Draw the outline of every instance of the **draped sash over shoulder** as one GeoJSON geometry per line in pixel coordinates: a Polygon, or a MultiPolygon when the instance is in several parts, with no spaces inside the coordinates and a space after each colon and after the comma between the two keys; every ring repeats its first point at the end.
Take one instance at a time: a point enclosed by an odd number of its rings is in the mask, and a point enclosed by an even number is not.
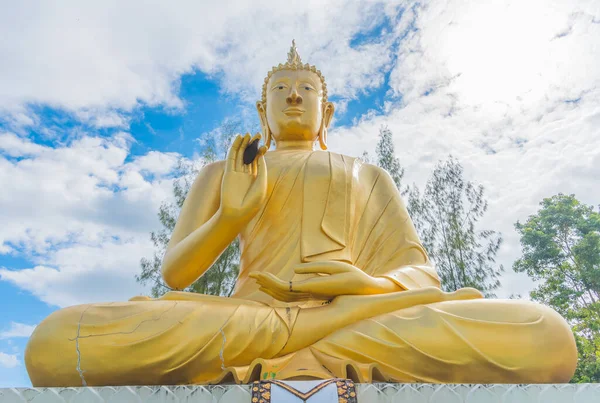
{"type": "Polygon", "coordinates": [[[234,296],[278,305],[282,304],[259,291],[254,281],[248,278],[249,273],[255,271],[272,273],[285,281],[300,279],[293,270],[296,265],[306,262],[329,260],[343,261],[355,265],[371,275],[388,277],[406,290],[428,286],[439,286],[439,280],[420,242],[403,203],[387,174],[378,168],[364,164],[358,159],[329,152],[315,151],[303,153],[276,153],[268,159],[269,195],[266,204],[240,235],[242,253],[239,277],[234,296]]]}

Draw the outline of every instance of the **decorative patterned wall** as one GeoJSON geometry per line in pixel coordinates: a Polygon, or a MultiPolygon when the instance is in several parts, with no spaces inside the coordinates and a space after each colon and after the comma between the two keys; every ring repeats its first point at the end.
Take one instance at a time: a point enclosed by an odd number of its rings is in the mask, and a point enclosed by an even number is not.
{"type": "MultiPolygon", "coordinates": [[[[359,402],[371,403],[510,403],[600,403],[600,384],[560,385],[441,385],[419,384],[359,384],[355,386],[359,402]]],[[[14,388],[0,389],[0,403],[17,402],[50,403],[123,403],[141,402],[170,403],[181,402],[208,403],[251,402],[251,385],[226,385],[228,386],[122,387],[81,388],[14,388]]],[[[318,393],[307,399],[307,403],[322,402],[318,393]]],[[[286,398],[278,400],[292,401],[286,398]]],[[[291,386],[296,383],[288,382],[291,386]]]]}

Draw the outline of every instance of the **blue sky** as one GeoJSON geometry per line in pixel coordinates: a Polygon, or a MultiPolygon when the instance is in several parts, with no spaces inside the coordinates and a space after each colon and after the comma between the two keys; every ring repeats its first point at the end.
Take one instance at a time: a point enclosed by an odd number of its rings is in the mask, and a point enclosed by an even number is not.
{"type": "Polygon", "coordinates": [[[490,3],[434,0],[425,4],[399,0],[364,2],[339,0],[283,4],[265,1],[252,6],[231,0],[216,6],[209,2],[190,2],[175,9],[145,2],[127,9],[119,3],[96,5],[74,3],[64,9],[41,1],[35,11],[13,3],[0,14],[0,35],[8,39],[0,45],[0,151],[0,251],[0,367],[0,387],[30,385],[22,359],[30,330],[50,313],[65,306],[96,301],[121,301],[148,290],[135,282],[140,259],[153,253],[148,232],[158,228],[157,212],[161,203],[170,200],[173,172],[180,157],[194,161],[201,152],[201,142],[228,120],[240,120],[246,131],[258,125],[254,107],[266,71],[284,60],[293,37],[303,58],[323,71],[337,113],[329,137],[329,149],[348,155],[373,154],[379,128],[384,124],[392,130],[397,154],[406,170],[406,182],[423,186],[435,163],[452,153],[463,163],[468,178],[484,185],[490,206],[482,226],[502,231],[505,240],[498,258],[507,269],[500,296],[531,291],[533,283],[509,270],[520,249],[512,224],[535,212],[540,199],[560,192],[575,193],[585,204],[599,204],[600,150],[589,146],[600,139],[600,73],[596,67],[600,54],[600,14],[585,1],[512,1],[490,3]]]}

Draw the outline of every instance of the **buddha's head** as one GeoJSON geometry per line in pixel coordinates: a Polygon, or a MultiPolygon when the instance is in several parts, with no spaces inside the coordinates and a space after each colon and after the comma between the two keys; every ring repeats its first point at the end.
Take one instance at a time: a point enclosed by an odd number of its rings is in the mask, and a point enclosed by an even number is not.
{"type": "Polygon", "coordinates": [[[286,63],[273,68],[266,77],[262,90],[262,99],[256,103],[262,128],[265,138],[265,143],[268,148],[272,139],[277,143],[281,141],[314,141],[318,139],[322,149],[326,150],[327,129],[333,117],[334,107],[332,103],[327,101],[327,89],[324,78],[319,70],[308,64],[302,64],[295,45],[294,40],[286,63]]]}

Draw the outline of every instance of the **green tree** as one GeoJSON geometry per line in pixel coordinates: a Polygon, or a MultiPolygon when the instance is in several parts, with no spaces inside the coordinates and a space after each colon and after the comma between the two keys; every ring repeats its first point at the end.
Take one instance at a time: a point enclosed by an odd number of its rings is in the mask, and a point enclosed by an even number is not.
{"type": "Polygon", "coordinates": [[[522,255],[514,264],[513,269],[517,272],[524,272],[539,284],[530,294],[532,299],[550,306],[562,315],[570,324],[576,339],[579,356],[578,366],[572,382],[600,382],[600,213],[594,211],[592,207],[583,205],[572,195],[559,194],[550,198],[546,198],[540,203],[541,207],[535,215],[530,216],[524,224],[517,222],[515,227],[521,237],[522,255]]]}
{"type": "MultiPolygon", "coordinates": [[[[175,172],[175,179],[173,183],[173,190],[174,202],[163,202],[159,209],[158,215],[162,228],[157,231],[152,231],[150,236],[155,248],[152,258],[141,258],[141,273],[135,277],[139,283],[152,285],[151,291],[152,297],[158,297],[171,290],[163,281],[161,271],[162,261],[179,213],[192,184],[199,171],[204,165],[216,161],[219,155],[224,159],[235,133],[238,133],[241,125],[239,121],[227,121],[203,140],[203,155],[198,165],[188,160],[181,159],[175,172]]],[[[184,291],[213,295],[231,296],[239,270],[239,242],[237,237],[225,250],[211,267],[196,281],[184,291]]],[[[207,189],[207,191],[221,191],[218,189],[207,189]]]]}
{"type": "Polygon", "coordinates": [[[488,296],[494,296],[493,291],[500,286],[499,276],[503,270],[502,265],[496,265],[495,258],[502,241],[501,234],[491,230],[477,230],[476,225],[487,210],[487,202],[484,196],[484,187],[464,180],[462,165],[451,155],[448,160],[437,164],[421,195],[417,186],[410,187],[408,195],[408,210],[425,248],[436,265],[443,288],[449,292],[464,287],[475,287],[488,296]]]}
{"type": "MultiPolygon", "coordinates": [[[[378,166],[386,170],[390,175],[399,191],[403,194],[407,193],[408,189],[403,189],[402,184],[402,180],[404,176],[404,169],[401,165],[399,160],[395,155],[395,150],[391,130],[386,126],[381,126],[379,134],[379,140],[376,147],[377,165],[378,166]]],[[[369,159],[368,154],[363,153],[363,158],[369,159]]]]}

